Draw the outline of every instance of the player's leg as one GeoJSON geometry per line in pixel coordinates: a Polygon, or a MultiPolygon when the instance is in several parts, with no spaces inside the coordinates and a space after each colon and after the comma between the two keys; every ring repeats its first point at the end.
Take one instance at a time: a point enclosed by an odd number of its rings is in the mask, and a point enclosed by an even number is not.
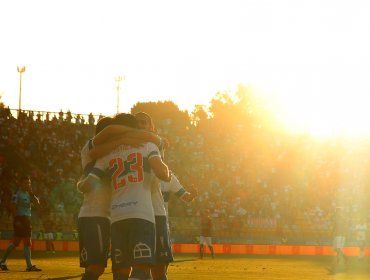
{"type": "Polygon", "coordinates": [[[153,280],[167,280],[167,268],[168,266],[164,263],[160,263],[151,267],[151,274],[153,278],[153,280]]]}
{"type": "Polygon", "coordinates": [[[173,262],[173,257],[169,229],[166,216],[155,216],[156,238],[156,261],[155,265],[151,269],[151,273],[154,280],[167,280],[167,269],[170,262],[173,262]]]}
{"type": "Polygon", "coordinates": [[[131,225],[126,221],[118,221],[111,224],[111,252],[110,257],[111,255],[112,264],[113,280],[128,280],[131,272],[131,264],[128,259],[128,239],[131,225]]]}
{"type": "Polygon", "coordinates": [[[140,219],[128,219],[119,221],[112,224],[112,265],[113,275],[117,274],[119,268],[132,266],[131,274],[129,279],[152,279],[150,271],[151,267],[155,264],[155,242],[156,238],[155,233],[155,224],[146,220],[140,219]]]}
{"type": "Polygon", "coordinates": [[[55,247],[53,241],[53,234],[51,231],[49,234],[49,239],[45,242],[47,242],[47,246],[48,246],[47,250],[53,253],[55,253],[55,247]]]}
{"type": "Polygon", "coordinates": [[[14,216],[13,219],[13,226],[14,236],[12,242],[8,246],[1,260],[0,265],[1,270],[8,270],[7,266],[6,265],[6,261],[11,252],[17,247],[18,247],[22,239],[23,233],[23,226],[22,221],[20,216],[14,216]]]}
{"type": "Polygon", "coordinates": [[[30,269],[32,267],[31,254],[31,247],[32,243],[31,242],[31,238],[29,237],[25,237],[24,239],[23,237],[23,242],[24,246],[23,250],[24,256],[26,261],[27,269],[30,269]]]}
{"type": "Polygon", "coordinates": [[[16,235],[16,236],[20,237],[23,242],[24,245],[23,252],[25,258],[26,264],[26,271],[42,271],[34,265],[32,265],[31,256],[31,244],[32,246],[31,237],[31,229],[32,229],[30,221],[30,217],[26,216],[19,216],[17,219],[17,224],[15,225],[16,235]]]}
{"type": "Polygon", "coordinates": [[[364,258],[364,250],[366,242],[364,240],[360,240],[359,243],[359,248],[360,252],[359,250],[359,255],[358,259],[361,260],[364,258]]]}
{"type": "Polygon", "coordinates": [[[85,273],[83,275],[81,279],[84,280],[96,280],[104,273],[105,267],[101,265],[97,264],[91,264],[85,269],[85,273]]]}
{"type": "Polygon", "coordinates": [[[93,217],[89,218],[79,218],[79,228],[80,232],[79,236],[80,240],[80,266],[85,268],[85,272],[82,277],[83,280],[95,280],[99,278],[104,272],[105,268],[107,265],[107,257],[109,248],[110,240],[110,224],[109,219],[101,217],[93,217]]]}
{"type": "Polygon", "coordinates": [[[345,236],[343,236],[341,237],[340,250],[340,256],[342,261],[344,265],[347,265],[347,257],[344,253],[343,249],[345,245],[345,236]]]}
{"type": "Polygon", "coordinates": [[[206,241],[209,249],[211,253],[211,257],[214,258],[214,251],[212,243],[212,241],[211,237],[206,237],[206,241]]]}
{"type": "Polygon", "coordinates": [[[4,271],[5,271],[9,270],[6,264],[7,259],[13,250],[17,247],[18,247],[21,241],[21,238],[15,236],[12,241],[7,247],[3,256],[0,262],[0,269],[4,271]]]}
{"type": "Polygon", "coordinates": [[[149,265],[142,264],[140,265],[134,265],[132,268],[132,270],[129,278],[127,279],[132,280],[144,280],[155,279],[151,277],[151,266],[149,265]]]}
{"type": "Polygon", "coordinates": [[[205,244],[204,236],[200,236],[200,258],[203,259],[204,251],[204,242],[205,244]]]}
{"type": "Polygon", "coordinates": [[[214,250],[212,245],[207,246],[209,247],[211,253],[211,257],[214,258],[214,250]]]}
{"type": "Polygon", "coordinates": [[[49,252],[55,252],[55,250],[54,245],[52,241],[53,237],[53,233],[51,232],[47,232],[44,234],[44,238],[46,243],[46,250],[49,252]]]}

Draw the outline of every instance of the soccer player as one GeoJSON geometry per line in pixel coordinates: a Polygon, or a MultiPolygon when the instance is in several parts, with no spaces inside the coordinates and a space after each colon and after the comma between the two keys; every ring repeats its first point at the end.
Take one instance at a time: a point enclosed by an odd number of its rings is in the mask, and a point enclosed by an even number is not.
{"type": "MultiPolygon", "coordinates": [[[[83,186],[81,179],[77,186],[84,196],[83,202],[78,217],[78,225],[80,252],[80,267],[85,268],[85,272],[82,277],[82,280],[94,280],[99,278],[104,271],[107,264],[107,260],[110,242],[110,201],[111,197],[110,188],[104,186],[104,184],[95,184],[95,189],[88,189],[83,186]]],[[[96,162],[90,157],[89,152],[93,147],[94,143],[94,139],[90,139],[81,150],[81,160],[84,174],[89,172],[96,162]]],[[[96,126],[96,135],[109,125],[112,124],[112,118],[108,117],[101,119],[96,126]]]]}
{"type": "Polygon", "coordinates": [[[55,253],[55,249],[53,241],[54,239],[54,228],[55,224],[51,217],[49,217],[44,221],[43,226],[44,224],[44,237],[46,244],[46,248],[47,252],[55,253]]]}
{"type": "Polygon", "coordinates": [[[107,259],[109,251],[110,239],[110,219],[111,197],[111,189],[108,182],[102,181],[89,184],[86,176],[93,168],[96,159],[109,153],[116,147],[122,144],[140,145],[143,140],[160,142],[158,137],[139,131],[135,132],[133,128],[127,127],[116,123],[115,118],[105,117],[99,120],[96,126],[96,135],[86,143],[81,152],[81,156],[82,166],[84,170],[84,176],[78,184],[78,188],[84,195],[84,200],[80,209],[78,221],[80,249],[80,266],[86,268],[82,280],[90,280],[98,279],[104,271],[107,264],[107,259]]]}
{"type": "MultiPolygon", "coordinates": [[[[161,159],[159,151],[156,145],[152,143],[146,143],[141,147],[135,147],[124,145],[119,146],[108,155],[98,160],[89,176],[101,179],[104,175],[102,171],[108,176],[112,186],[111,231],[111,236],[112,248],[111,252],[113,276],[115,280],[129,279],[130,269],[132,266],[131,279],[150,279],[150,266],[154,263],[155,245],[155,220],[152,202],[151,189],[152,171],[159,179],[167,181],[171,180],[171,173],[161,159]]],[[[133,115],[127,114],[125,116],[121,114],[121,122],[126,118],[125,125],[136,128],[138,124],[136,119],[133,115]]]]}
{"type": "MultiPolygon", "coordinates": [[[[184,201],[191,202],[197,195],[197,190],[193,187],[191,193],[187,192],[181,185],[177,178],[172,173],[172,178],[170,182],[154,180],[152,183],[152,201],[155,215],[156,233],[156,264],[150,269],[154,280],[167,280],[167,272],[169,263],[174,261],[173,257],[168,222],[168,205],[169,193],[173,192],[184,201]],[[163,194],[161,185],[166,191],[166,195],[163,194]]],[[[155,132],[155,127],[152,118],[147,114],[143,112],[138,112],[135,116],[139,123],[139,127],[144,130],[155,132]]],[[[160,139],[162,143],[159,147],[163,157],[164,150],[169,143],[164,139],[160,139]]]]}
{"type": "Polygon", "coordinates": [[[208,209],[204,210],[201,216],[201,225],[200,246],[200,258],[203,259],[204,251],[204,245],[208,245],[209,248],[211,253],[212,258],[214,258],[214,252],[212,244],[212,239],[211,235],[212,233],[213,223],[211,218],[209,214],[210,213],[208,209]]]}
{"type": "Polygon", "coordinates": [[[334,238],[333,243],[334,250],[336,251],[336,255],[333,262],[332,267],[330,270],[330,274],[335,274],[339,269],[339,268],[343,261],[346,265],[347,260],[346,257],[343,252],[343,249],[345,245],[347,228],[347,222],[348,222],[345,215],[345,209],[342,207],[337,207],[335,211],[333,224],[333,234],[334,238]]]}
{"type": "Polygon", "coordinates": [[[364,258],[364,249],[366,245],[366,234],[367,230],[366,217],[362,217],[360,221],[355,225],[355,229],[357,245],[358,245],[360,249],[360,253],[359,254],[358,259],[361,260],[364,258]]]}
{"type": "Polygon", "coordinates": [[[8,269],[6,262],[7,258],[14,249],[19,246],[20,242],[23,241],[24,247],[23,251],[27,266],[26,269],[27,272],[34,272],[41,271],[41,269],[32,264],[31,257],[31,233],[32,227],[30,222],[31,212],[31,207],[35,204],[39,205],[40,203],[38,198],[34,195],[32,191],[31,180],[26,176],[24,175],[20,177],[18,182],[19,186],[19,190],[13,195],[12,200],[11,209],[13,216],[13,221],[14,237],[12,243],[10,243],[5,252],[1,260],[0,265],[1,270],[7,271],[8,269]]]}

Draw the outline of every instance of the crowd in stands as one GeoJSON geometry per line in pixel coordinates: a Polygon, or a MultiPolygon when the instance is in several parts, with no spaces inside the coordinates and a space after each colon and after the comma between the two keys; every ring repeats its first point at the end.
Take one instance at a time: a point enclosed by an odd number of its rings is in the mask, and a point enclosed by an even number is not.
{"type": "MultiPolygon", "coordinates": [[[[202,209],[210,209],[215,227],[215,242],[298,242],[324,243],[330,240],[333,212],[337,206],[346,207],[348,215],[348,226],[349,236],[355,235],[351,230],[355,224],[364,221],[370,225],[370,209],[368,201],[370,197],[370,163],[370,142],[350,143],[343,141],[318,141],[308,136],[292,136],[279,134],[262,136],[245,131],[241,128],[235,133],[225,133],[218,126],[197,127],[190,124],[186,133],[173,130],[175,119],[157,124],[158,133],[169,140],[170,146],[165,155],[165,160],[185,187],[194,184],[199,190],[199,197],[193,203],[180,203],[174,198],[170,199],[169,212],[173,238],[183,242],[194,242],[199,233],[199,217],[202,209]]],[[[0,216],[3,221],[9,216],[5,203],[17,187],[15,183],[18,175],[25,172],[31,175],[34,192],[40,197],[41,206],[33,212],[33,218],[41,226],[47,219],[55,221],[55,231],[73,231],[76,227],[76,217],[83,197],[76,189],[76,181],[81,177],[80,149],[93,134],[99,116],[85,116],[62,112],[54,113],[43,112],[35,114],[31,111],[17,112],[3,106],[0,110],[0,216]]]]}

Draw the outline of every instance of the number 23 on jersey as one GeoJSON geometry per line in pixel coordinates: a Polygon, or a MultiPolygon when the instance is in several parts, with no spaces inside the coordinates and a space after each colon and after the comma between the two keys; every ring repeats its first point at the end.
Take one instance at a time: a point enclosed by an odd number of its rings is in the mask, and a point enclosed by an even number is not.
{"type": "Polygon", "coordinates": [[[132,153],[128,155],[126,161],[122,158],[114,158],[109,161],[109,169],[114,170],[111,179],[114,189],[125,187],[129,183],[138,183],[142,182],[144,178],[143,169],[143,157],[141,153],[135,152],[137,153],[132,153]]]}

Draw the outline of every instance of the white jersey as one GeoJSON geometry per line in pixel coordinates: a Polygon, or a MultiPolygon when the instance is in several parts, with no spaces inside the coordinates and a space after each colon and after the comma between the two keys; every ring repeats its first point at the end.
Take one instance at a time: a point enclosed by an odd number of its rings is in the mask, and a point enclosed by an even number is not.
{"type": "Polygon", "coordinates": [[[149,159],[156,156],[160,156],[158,148],[152,143],[145,143],[141,148],[135,148],[130,146],[124,145],[119,146],[108,155],[96,161],[95,167],[91,173],[100,178],[104,175],[100,173],[103,171],[107,174],[111,183],[112,191],[111,218],[112,222],[133,218],[137,218],[147,220],[154,223],[155,221],[151,195],[151,183],[152,175],[149,163],[149,159]]]}
{"type": "Polygon", "coordinates": [[[153,173],[153,179],[151,184],[152,186],[152,203],[154,211],[155,216],[167,216],[167,213],[163,196],[162,195],[160,185],[160,181],[153,173]]]}
{"type": "MultiPolygon", "coordinates": [[[[80,209],[78,217],[110,217],[111,195],[111,189],[105,184],[97,184],[97,187],[90,191],[83,194],[83,203],[80,209]]],[[[81,150],[81,161],[85,176],[91,170],[95,162],[88,156],[89,149],[90,151],[92,147],[92,140],[90,139],[81,150]]]]}
{"type": "Polygon", "coordinates": [[[170,196],[171,193],[173,193],[179,198],[185,194],[186,192],[185,188],[183,187],[176,176],[172,174],[172,177],[170,182],[167,182],[161,181],[160,185],[161,187],[161,191],[163,195],[166,212],[168,213],[168,203],[170,196]]]}

